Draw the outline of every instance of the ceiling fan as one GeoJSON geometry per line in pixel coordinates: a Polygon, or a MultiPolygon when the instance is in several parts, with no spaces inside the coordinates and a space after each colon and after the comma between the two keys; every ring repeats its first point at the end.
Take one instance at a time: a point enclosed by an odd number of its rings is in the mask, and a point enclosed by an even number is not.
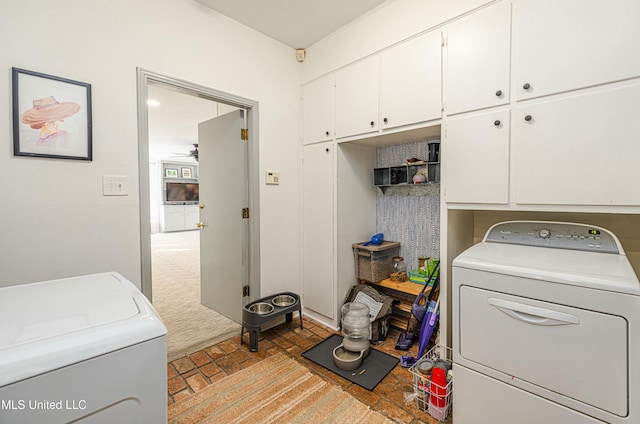
{"type": "Polygon", "coordinates": [[[173,152],[173,154],[178,156],[171,156],[174,157],[193,157],[197,162],[199,157],[198,144],[196,143],[197,144],[193,144],[194,148],[194,149],[189,151],[189,153],[181,153],[173,152]]]}

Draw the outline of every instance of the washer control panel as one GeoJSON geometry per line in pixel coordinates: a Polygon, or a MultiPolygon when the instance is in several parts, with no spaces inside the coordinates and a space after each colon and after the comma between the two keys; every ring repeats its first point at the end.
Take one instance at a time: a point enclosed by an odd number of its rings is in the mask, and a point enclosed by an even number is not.
{"type": "Polygon", "coordinates": [[[513,244],[586,251],[595,251],[605,253],[620,254],[619,243],[613,233],[600,227],[590,226],[584,224],[540,221],[510,221],[497,224],[490,228],[483,241],[513,244]]]}

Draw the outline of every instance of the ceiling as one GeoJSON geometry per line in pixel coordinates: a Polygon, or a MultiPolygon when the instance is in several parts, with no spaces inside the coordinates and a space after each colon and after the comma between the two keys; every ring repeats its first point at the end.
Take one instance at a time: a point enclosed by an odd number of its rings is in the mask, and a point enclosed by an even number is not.
{"type": "Polygon", "coordinates": [[[382,4],[394,0],[197,0],[198,2],[295,49],[308,47],[341,27],[382,4]]]}

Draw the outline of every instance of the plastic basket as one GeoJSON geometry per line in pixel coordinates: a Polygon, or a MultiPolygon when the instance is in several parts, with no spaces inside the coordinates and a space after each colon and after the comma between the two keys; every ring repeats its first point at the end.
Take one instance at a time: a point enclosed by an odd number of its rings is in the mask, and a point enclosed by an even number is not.
{"type": "MultiPolygon", "coordinates": [[[[418,371],[416,367],[419,361],[408,370],[413,374],[413,384],[416,404],[419,409],[430,414],[431,416],[439,421],[445,421],[451,412],[452,404],[453,378],[447,378],[447,383],[444,387],[432,382],[430,376],[424,376],[418,371]]],[[[452,349],[441,345],[436,345],[425,354],[420,359],[426,358],[434,360],[439,359],[445,359],[452,363],[452,349]]]]}

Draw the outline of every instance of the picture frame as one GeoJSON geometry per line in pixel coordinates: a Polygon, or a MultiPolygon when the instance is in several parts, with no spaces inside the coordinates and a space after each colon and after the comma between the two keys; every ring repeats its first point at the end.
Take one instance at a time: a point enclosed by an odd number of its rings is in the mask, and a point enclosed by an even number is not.
{"type": "Polygon", "coordinates": [[[92,161],[92,125],[91,84],[13,67],[12,74],[13,136],[14,156],[22,156],[92,161]]]}
{"type": "Polygon", "coordinates": [[[181,168],[182,178],[192,178],[192,172],[191,168],[186,167],[182,167],[184,168],[181,168]]]}
{"type": "Polygon", "coordinates": [[[165,177],[170,178],[178,178],[178,171],[177,169],[167,168],[165,170],[165,177]]]}

